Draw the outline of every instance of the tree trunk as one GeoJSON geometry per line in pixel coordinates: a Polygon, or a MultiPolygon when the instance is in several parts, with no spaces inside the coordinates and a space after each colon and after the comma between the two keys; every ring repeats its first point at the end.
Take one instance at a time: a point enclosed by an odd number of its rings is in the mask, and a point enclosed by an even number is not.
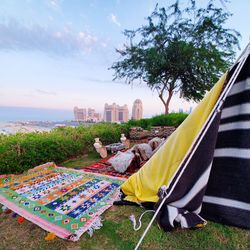
{"type": "Polygon", "coordinates": [[[165,114],[168,114],[169,112],[169,106],[171,99],[173,95],[173,89],[168,89],[168,97],[166,101],[165,101],[163,96],[164,92],[165,89],[166,91],[166,85],[164,85],[164,86],[161,90],[160,92],[159,90],[159,97],[163,104],[165,108],[165,114]]]}
{"type": "Polygon", "coordinates": [[[168,106],[166,102],[164,106],[165,106],[165,114],[164,112],[165,115],[169,114],[169,104],[168,106]]]}
{"type": "Polygon", "coordinates": [[[171,90],[168,91],[168,96],[167,100],[164,105],[165,107],[165,115],[169,114],[169,106],[171,99],[173,95],[173,91],[171,90]]]}

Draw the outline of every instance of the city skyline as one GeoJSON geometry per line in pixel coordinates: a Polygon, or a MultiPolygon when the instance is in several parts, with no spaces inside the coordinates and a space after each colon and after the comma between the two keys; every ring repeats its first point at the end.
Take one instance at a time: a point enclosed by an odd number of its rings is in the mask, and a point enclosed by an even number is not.
{"type": "MultiPolygon", "coordinates": [[[[0,66],[1,70],[0,89],[0,106],[17,107],[29,107],[49,109],[71,110],[75,106],[82,106],[91,107],[101,113],[103,109],[103,103],[128,103],[128,109],[131,110],[133,101],[138,98],[143,101],[144,117],[164,113],[164,108],[156,92],[152,92],[145,84],[136,83],[128,86],[124,81],[113,82],[113,72],[107,69],[119,58],[114,48],[122,48],[126,38],[121,34],[124,29],[136,29],[145,23],[145,19],[152,11],[157,3],[161,6],[166,6],[173,2],[149,0],[127,1],[120,0],[104,1],[97,0],[93,1],[88,0],[84,1],[76,0],[72,2],[65,0],[43,0],[39,1],[29,0],[22,1],[14,0],[2,0],[0,8],[0,28],[1,32],[0,41],[0,66]]],[[[250,2],[241,0],[236,2],[227,3],[226,8],[234,14],[227,22],[228,27],[238,30],[242,35],[240,42],[242,51],[249,40],[249,33],[245,19],[250,8],[250,2]]],[[[184,101],[175,95],[170,106],[170,111],[182,109],[187,110],[190,106],[195,107],[196,103],[184,101]]],[[[216,5],[224,8],[219,0],[216,5]]],[[[241,51],[237,51],[238,56],[241,51]]]]}
{"type": "Polygon", "coordinates": [[[143,118],[143,105],[141,100],[140,99],[136,99],[133,103],[132,109],[131,112],[131,116],[127,104],[121,105],[114,103],[110,104],[106,103],[104,105],[104,109],[103,114],[95,111],[96,110],[92,108],[80,107],[75,106],[73,109],[74,116],[74,120],[79,122],[102,122],[100,121],[109,122],[128,122],[129,119],[139,120],[143,118]]]}

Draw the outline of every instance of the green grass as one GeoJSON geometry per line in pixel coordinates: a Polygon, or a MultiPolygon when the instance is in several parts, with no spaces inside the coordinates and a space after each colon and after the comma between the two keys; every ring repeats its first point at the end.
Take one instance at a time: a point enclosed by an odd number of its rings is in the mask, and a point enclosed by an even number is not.
{"type": "Polygon", "coordinates": [[[61,164],[60,165],[64,166],[62,167],[77,168],[82,168],[83,166],[87,166],[91,164],[100,160],[100,157],[98,153],[96,152],[89,152],[91,153],[87,154],[71,159],[66,161],[61,164]]]}
{"type": "MultiPolygon", "coordinates": [[[[96,231],[92,238],[86,233],[76,242],[71,242],[57,238],[50,242],[44,240],[47,234],[43,229],[27,221],[19,225],[16,220],[10,216],[0,212],[0,250],[18,249],[53,250],[76,250],[80,249],[87,250],[98,249],[119,250],[130,250],[134,248],[153,214],[146,214],[143,218],[143,227],[137,232],[133,231],[131,223],[128,218],[133,213],[137,217],[144,211],[142,208],[130,206],[113,206],[104,213],[102,217],[104,219],[102,228],[96,231]]],[[[166,233],[160,230],[156,224],[153,225],[144,240],[140,249],[164,250],[169,249],[250,249],[250,231],[209,222],[207,226],[203,229],[197,230],[183,230],[179,229],[170,233],[166,233]]],[[[97,154],[91,152],[90,156],[86,155],[64,162],[62,166],[77,168],[91,164],[99,159],[97,154]]]]}

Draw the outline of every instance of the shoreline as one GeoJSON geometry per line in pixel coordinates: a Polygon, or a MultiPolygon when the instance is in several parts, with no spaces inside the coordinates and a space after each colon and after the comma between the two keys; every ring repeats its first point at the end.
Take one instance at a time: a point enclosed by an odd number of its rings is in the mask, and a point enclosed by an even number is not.
{"type": "Polygon", "coordinates": [[[87,126],[91,125],[92,124],[84,123],[80,123],[76,121],[10,121],[6,122],[4,121],[0,121],[0,134],[8,135],[12,134],[21,133],[42,132],[48,132],[55,128],[70,127],[76,127],[80,125],[87,126]]]}

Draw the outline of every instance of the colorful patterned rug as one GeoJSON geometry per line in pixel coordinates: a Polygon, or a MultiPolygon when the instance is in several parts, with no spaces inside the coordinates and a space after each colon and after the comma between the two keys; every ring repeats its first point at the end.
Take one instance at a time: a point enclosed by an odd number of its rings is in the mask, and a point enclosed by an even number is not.
{"type": "Polygon", "coordinates": [[[21,175],[14,175],[0,176],[0,203],[4,205],[16,213],[30,221],[38,225],[47,231],[52,232],[61,238],[76,241],[85,232],[99,226],[100,220],[100,215],[113,204],[113,201],[117,199],[119,195],[119,187],[124,181],[124,179],[83,172],[71,169],[56,167],[54,163],[46,163],[27,172],[21,175]]]}

